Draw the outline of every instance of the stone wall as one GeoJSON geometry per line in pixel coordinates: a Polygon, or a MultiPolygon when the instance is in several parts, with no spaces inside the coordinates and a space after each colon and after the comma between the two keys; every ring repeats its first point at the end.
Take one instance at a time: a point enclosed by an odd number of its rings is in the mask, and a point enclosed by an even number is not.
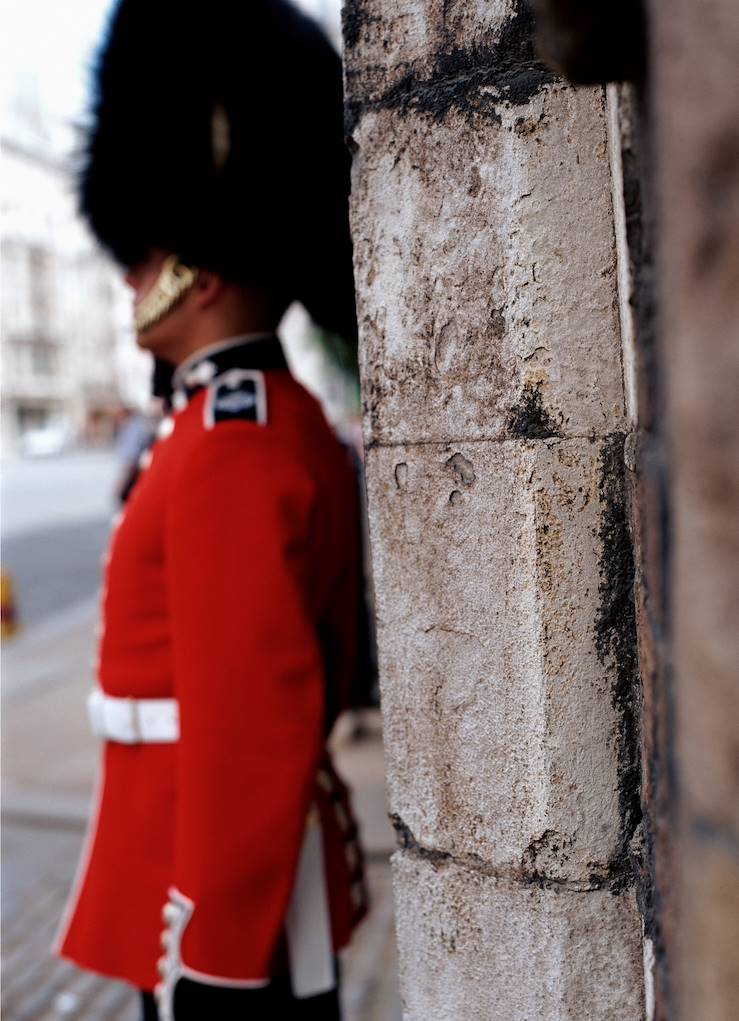
{"type": "Polygon", "coordinates": [[[668,890],[674,954],[670,962],[679,1021],[731,1021],[739,998],[739,695],[739,333],[739,7],[734,0],[676,1],[670,4],[649,2],[652,135],[658,225],[658,285],[661,357],[665,375],[671,478],[670,500],[672,517],[670,595],[674,675],[675,841],[675,884],[668,890]]]}

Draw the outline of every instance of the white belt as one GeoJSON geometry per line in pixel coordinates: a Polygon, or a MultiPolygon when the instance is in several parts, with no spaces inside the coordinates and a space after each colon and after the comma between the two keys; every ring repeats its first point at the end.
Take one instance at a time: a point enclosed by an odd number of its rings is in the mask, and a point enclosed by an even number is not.
{"type": "Polygon", "coordinates": [[[88,712],[92,730],[96,736],[109,740],[127,744],[148,743],[171,743],[179,740],[179,715],[177,699],[146,699],[118,698],[107,695],[99,689],[93,689],[87,700],[88,712]]]}

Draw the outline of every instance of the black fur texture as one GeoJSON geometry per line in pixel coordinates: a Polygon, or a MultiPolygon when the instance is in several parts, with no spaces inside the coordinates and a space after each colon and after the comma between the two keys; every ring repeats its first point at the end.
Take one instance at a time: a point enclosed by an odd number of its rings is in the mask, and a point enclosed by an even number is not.
{"type": "Polygon", "coordinates": [[[319,325],[354,342],[356,331],[348,209],[350,158],[343,141],[341,64],[338,56],[317,26],[285,0],[121,0],[114,9],[95,67],[91,119],[79,177],[80,209],[98,239],[122,266],[135,265],[154,246],[177,254],[184,261],[240,282],[261,284],[289,299],[301,300],[319,325]],[[215,165],[212,137],[213,113],[218,105],[227,113],[231,149],[223,167],[215,165]]]}

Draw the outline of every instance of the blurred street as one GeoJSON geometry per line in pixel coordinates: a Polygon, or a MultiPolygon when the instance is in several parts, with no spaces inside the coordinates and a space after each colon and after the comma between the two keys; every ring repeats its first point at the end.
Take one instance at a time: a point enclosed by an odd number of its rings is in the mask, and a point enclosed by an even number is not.
{"type": "Polygon", "coordinates": [[[38,623],[45,617],[94,596],[99,586],[101,558],[104,552],[114,511],[113,492],[118,469],[117,459],[112,451],[69,453],[52,458],[10,460],[2,464],[2,567],[12,575],[16,588],[20,620],[25,627],[38,623]]]}
{"type": "MultiPolygon", "coordinates": [[[[98,979],[51,957],[50,948],[73,879],[94,781],[98,748],[88,729],[83,700],[90,686],[100,568],[113,508],[111,496],[117,466],[111,454],[74,454],[43,462],[12,462],[3,472],[3,562],[15,581],[23,630],[3,644],[3,711],[2,734],[3,804],[3,1018],[7,1021],[46,1021],[53,1018],[134,1021],[138,1016],[138,999],[128,986],[98,979]]],[[[353,787],[368,856],[373,909],[343,961],[345,1021],[400,1021],[401,1011],[397,987],[389,863],[394,838],[386,815],[379,714],[367,715],[366,735],[360,741],[339,740],[336,765],[353,787]]]]}

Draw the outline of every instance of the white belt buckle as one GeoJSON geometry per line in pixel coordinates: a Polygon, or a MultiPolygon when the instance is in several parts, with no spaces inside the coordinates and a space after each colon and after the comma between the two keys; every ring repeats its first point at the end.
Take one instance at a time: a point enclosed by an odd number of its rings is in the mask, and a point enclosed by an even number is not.
{"type": "Polygon", "coordinates": [[[176,699],[138,699],[131,697],[116,697],[107,695],[97,686],[89,694],[87,700],[88,713],[92,731],[95,736],[122,744],[135,745],[146,743],[173,743],[179,739],[179,719],[176,699]]]}
{"type": "Polygon", "coordinates": [[[141,727],[140,726],[138,700],[129,697],[125,700],[128,704],[130,728],[130,737],[123,740],[123,743],[134,744],[141,743],[142,739],[141,727]]]}
{"type": "Polygon", "coordinates": [[[132,698],[110,699],[98,688],[94,688],[87,697],[88,714],[93,735],[105,739],[112,739],[119,743],[132,744],[142,743],[143,737],[140,724],[138,700],[132,698]]]}

